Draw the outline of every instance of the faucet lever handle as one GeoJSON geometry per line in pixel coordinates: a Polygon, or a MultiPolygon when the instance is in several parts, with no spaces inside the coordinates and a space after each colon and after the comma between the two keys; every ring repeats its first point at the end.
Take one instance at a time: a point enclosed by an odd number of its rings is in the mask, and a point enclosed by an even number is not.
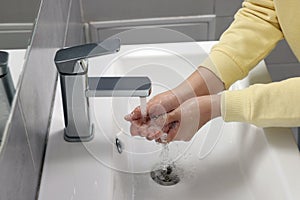
{"type": "Polygon", "coordinates": [[[106,40],[101,43],[92,43],[75,46],[61,49],[57,51],[54,60],[58,70],[60,74],[67,75],[74,75],[78,74],[78,69],[74,66],[76,66],[77,61],[93,57],[110,54],[113,53],[118,52],[120,48],[120,39],[116,38],[114,39],[110,39],[106,40]]]}

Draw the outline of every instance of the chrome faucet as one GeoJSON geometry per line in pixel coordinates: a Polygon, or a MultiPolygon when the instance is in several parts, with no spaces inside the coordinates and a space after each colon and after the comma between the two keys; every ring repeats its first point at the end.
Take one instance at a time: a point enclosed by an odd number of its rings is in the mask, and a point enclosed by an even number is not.
{"type": "Polygon", "coordinates": [[[15,92],[15,88],[12,79],[9,67],[8,66],[8,57],[9,57],[8,53],[4,51],[0,51],[0,111],[0,143],[1,141],[3,132],[8,118],[10,113],[11,106],[15,92]]]}
{"type": "Polygon", "coordinates": [[[89,141],[93,138],[94,132],[94,128],[90,118],[89,98],[92,97],[113,97],[111,96],[124,97],[129,96],[144,97],[149,96],[151,92],[151,80],[147,77],[88,77],[88,67],[87,58],[115,53],[119,51],[120,47],[120,39],[110,39],[98,44],[94,43],[81,45],[58,50],[56,53],[54,60],[60,77],[65,123],[65,128],[64,137],[66,141],[72,142],[89,141]]]}

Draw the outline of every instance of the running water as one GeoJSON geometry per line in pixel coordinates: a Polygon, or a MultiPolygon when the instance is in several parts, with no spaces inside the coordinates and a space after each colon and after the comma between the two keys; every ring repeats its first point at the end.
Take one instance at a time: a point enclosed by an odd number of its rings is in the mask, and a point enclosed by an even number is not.
{"type": "Polygon", "coordinates": [[[161,139],[163,147],[161,155],[162,155],[162,160],[160,164],[156,167],[150,173],[151,178],[157,183],[164,186],[169,186],[177,184],[180,180],[179,175],[178,177],[177,171],[175,166],[169,159],[169,149],[167,141],[167,133],[164,133],[160,139],[161,139]]]}
{"type": "Polygon", "coordinates": [[[167,141],[167,133],[164,133],[160,139],[161,139],[162,143],[162,147],[163,147],[161,155],[162,155],[162,169],[167,169],[168,165],[170,165],[169,160],[168,162],[169,154],[169,149],[167,141]]]}
{"type": "MultiPolygon", "coordinates": [[[[156,168],[152,171],[150,173],[151,178],[157,183],[161,185],[168,186],[169,186],[177,184],[180,180],[179,176],[177,174],[175,166],[169,160],[169,149],[167,141],[167,133],[164,133],[161,138],[160,137],[163,147],[161,155],[162,156],[162,160],[158,167],[159,168],[156,168]]],[[[146,121],[147,114],[147,110],[146,106],[147,102],[146,97],[140,97],[140,107],[142,119],[145,123],[146,121]]]]}
{"type": "MultiPolygon", "coordinates": [[[[162,152],[162,163],[163,169],[166,169],[169,164],[168,161],[169,154],[169,150],[167,140],[167,133],[164,133],[160,139],[161,139],[163,147],[162,152]]],[[[140,97],[140,107],[142,119],[145,123],[147,115],[147,111],[146,104],[147,106],[147,101],[146,97],[140,97]]]]}
{"type": "MultiPolygon", "coordinates": [[[[162,152],[162,163],[164,167],[165,168],[168,164],[169,166],[168,160],[169,154],[169,150],[167,140],[167,133],[164,133],[160,139],[161,139],[163,147],[162,152]]],[[[147,107],[146,109],[147,102],[146,97],[140,97],[140,107],[142,119],[145,123],[146,122],[147,112],[147,107]]]]}
{"type": "Polygon", "coordinates": [[[147,110],[146,106],[147,102],[146,97],[140,97],[140,108],[143,122],[144,121],[146,121],[147,114],[147,110]]]}

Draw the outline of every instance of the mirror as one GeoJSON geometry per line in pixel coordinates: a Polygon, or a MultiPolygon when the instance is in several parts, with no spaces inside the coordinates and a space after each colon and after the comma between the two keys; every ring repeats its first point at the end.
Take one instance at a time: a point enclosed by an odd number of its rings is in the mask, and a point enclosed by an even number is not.
{"type": "Polygon", "coordinates": [[[17,0],[4,0],[0,9],[0,146],[6,125],[10,115],[11,110],[13,110],[13,101],[15,93],[18,87],[19,77],[20,77],[25,60],[25,56],[34,28],[34,22],[38,12],[40,3],[40,0],[27,1],[21,2],[17,0]]]}
{"type": "Polygon", "coordinates": [[[10,69],[8,66],[8,52],[2,51],[0,51],[0,111],[1,109],[0,116],[0,138],[2,138],[2,134],[4,131],[6,123],[7,120],[9,115],[12,102],[14,94],[15,94],[15,87],[11,76],[10,69]]]}
{"type": "Polygon", "coordinates": [[[0,50],[0,112],[0,142],[2,141],[2,137],[5,130],[6,124],[9,117],[15,93],[18,83],[21,72],[23,67],[26,49],[18,49],[14,50],[0,50]]]}

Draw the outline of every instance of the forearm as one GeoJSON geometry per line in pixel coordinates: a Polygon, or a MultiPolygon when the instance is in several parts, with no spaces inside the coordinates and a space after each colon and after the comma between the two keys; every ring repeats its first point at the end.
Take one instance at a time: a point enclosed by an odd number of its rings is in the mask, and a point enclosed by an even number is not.
{"type": "Polygon", "coordinates": [[[300,84],[300,78],[293,78],[280,82],[265,84],[257,84],[243,90],[237,91],[226,91],[222,97],[222,116],[225,121],[234,121],[247,122],[262,127],[291,127],[300,125],[300,90],[299,92],[300,84]]]}
{"type": "Polygon", "coordinates": [[[216,94],[214,95],[208,95],[195,98],[197,101],[197,106],[199,110],[198,113],[200,114],[199,116],[199,120],[198,129],[199,129],[209,121],[217,117],[221,116],[221,96],[220,94],[216,94]]]}
{"type": "Polygon", "coordinates": [[[188,99],[195,97],[198,97],[206,95],[211,95],[219,93],[219,92],[224,90],[224,85],[223,83],[213,72],[206,68],[200,66],[196,71],[191,74],[188,78],[175,88],[173,89],[174,95],[175,93],[178,98],[180,103],[182,103],[188,99]]]}

